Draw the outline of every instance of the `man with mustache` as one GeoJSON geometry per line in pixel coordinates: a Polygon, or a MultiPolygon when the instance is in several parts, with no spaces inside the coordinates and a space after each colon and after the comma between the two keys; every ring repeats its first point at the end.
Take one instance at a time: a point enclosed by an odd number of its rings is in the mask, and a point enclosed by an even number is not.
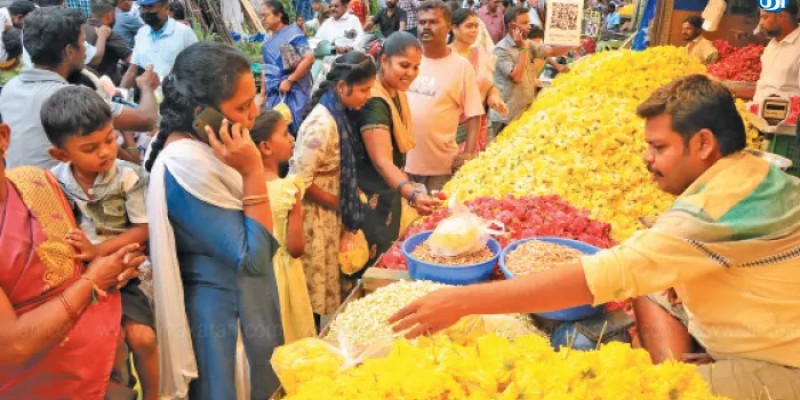
{"type": "Polygon", "coordinates": [[[406,331],[409,338],[446,329],[464,316],[477,314],[538,313],[582,305],[634,298],[641,341],[656,363],[666,358],[688,361],[692,337],[704,346],[712,363],[696,367],[715,393],[736,400],[767,398],[793,400],[800,391],[800,311],[800,180],[783,172],[762,159],[743,151],[746,141],[744,125],[730,92],[721,84],[703,75],[689,75],[660,88],[638,107],[637,114],[645,120],[645,137],[648,147],[644,160],[661,190],[678,196],[672,208],[663,213],[650,229],[640,231],[618,246],[545,271],[500,282],[443,289],[409,304],[390,319],[396,331],[406,331]],[[643,296],[673,288],[684,303],[689,329],[674,318],[672,307],[643,296]]]}
{"type": "Polygon", "coordinates": [[[702,27],[703,21],[702,17],[694,15],[687,18],[683,22],[681,31],[683,38],[687,43],[686,49],[689,56],[696,59],[704,64],[708,64],[716,62],[719,58],[718,52],[712,42],[704,37],[702,27]]]}
{"type": "Polygon", "coordinates": [[[321,41],[327,41],[335,46],[334,52],[337,54],[343,54],[352,50],[362,37],[364,32],[358,17],[348,11],[349,0],[331,0],[329,5],[330,17],[322,23],[314,38],[321,41]]]}
{"type": "MultiPolygon", "coordinates": [[[[766,47],[761,57],[762,69],[753,97],[754,102],[760,104],[766,97],[777,96],[787,97],[800,96],[800,29],[798,29],[798,6],[796,0],[786,0],[786,7],[782,10],[771,11],[761,10],[759,27],[760,31],[772,38],[766,47]]],[[[747,93],[742,93],[742,97],[748,98],[747,93]]]]}
{"type": "Polygon", "coordinates": [[[430,0],[419,5],[418,12],[418,38],[422,44],[423,54],[418,76],[407,92],[417,146],[408,152],[405,169],[412,181],[424,185],[428,191],[440,190],[458,168],[467,160],[476,156],[480,117],[485,114],[473,67],[466,59],[451,51],[447,44],[447,37],[451,28],[451,7],[439,0],[430,0]],[[467,134],[465,151],[459,154],[456,139],[456,132],[462,115],[466,118],[467,134]]]}

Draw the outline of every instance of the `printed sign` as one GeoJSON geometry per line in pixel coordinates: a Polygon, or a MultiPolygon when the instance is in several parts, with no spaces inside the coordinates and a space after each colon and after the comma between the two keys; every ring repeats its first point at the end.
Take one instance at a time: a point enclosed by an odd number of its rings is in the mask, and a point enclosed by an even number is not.
{"type": "Polygon", "coordinates": [[[584,9],[583,26],[583,34],[586,36],[591,37],[596,39],[599,38],[602,26],[602,13],[596,10],[592,9],[584,9]]]}
{"type": "Polygon", "coordinates": [[[580,41],[583,33],[582,27],[583,19],[583,0],[548,0],[545,32],[545,36],[544,40],[546,44],[551,45],[576,46],[580,45],[580,41]]]}

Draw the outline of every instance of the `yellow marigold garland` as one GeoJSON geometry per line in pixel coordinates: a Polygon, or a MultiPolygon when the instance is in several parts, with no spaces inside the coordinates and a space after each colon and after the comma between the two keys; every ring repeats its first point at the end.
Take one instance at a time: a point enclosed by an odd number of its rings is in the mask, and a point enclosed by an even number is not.
{"type": "MultiPolygon", "coordinates": [[[[487,150],[463,166],[444,190],[461,201],[483,196],[500,197],[511,193],[518,196],[558,194],[576,207],[588,209],[594,218],[612,224],[612,236],[617,240],[624,240],[639,228],[638,217],[657,215],[668,208],[673,200],[653,183],[642,159],[647,147],[644,139],[643,122],[635,113],[636,107],[660,86],[686,75],[705,72],[705,67],[686,55],[685,49],[674,47],[655,47],[642,52],[620,51],[599,53],[579,62],[570,73],[561,75],[554,80],[552,88],[546,89],[522,117],[507,127],[487,150]]],[[[751,146],[756,146],[757,132],[745,117],[751,146]]],[[[746,114],[742,103],[739,111],[746,114]]]]}

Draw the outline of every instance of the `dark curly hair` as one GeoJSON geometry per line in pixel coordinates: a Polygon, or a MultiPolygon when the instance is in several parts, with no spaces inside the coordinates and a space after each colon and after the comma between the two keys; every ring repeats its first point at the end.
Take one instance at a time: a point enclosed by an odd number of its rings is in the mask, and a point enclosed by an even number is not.
{"type": "Polygon", "coordinates": [[[150,155],[145,164],[146,170],[150,171],[158,155],[163,148],[169,135],[174,132],[186,132],[194,134],[193,125],[196,109],[209,106],[218,108],[221,103],[234,95],[237,83],[243,74],[250,74],[250,65],[248,59],[238,50],[231,46],[216,42],[199,42],[183,50],[177,57],[171,73],[167,76],[162,84],[164,99],[160,107],[161,121],[160,129],[151,146],[150,155]]]}

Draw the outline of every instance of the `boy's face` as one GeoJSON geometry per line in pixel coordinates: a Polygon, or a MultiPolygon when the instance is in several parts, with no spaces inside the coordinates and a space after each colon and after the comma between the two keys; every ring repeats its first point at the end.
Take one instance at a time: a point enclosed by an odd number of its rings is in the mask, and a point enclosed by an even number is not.
{"type": "Polygon", "coordinates": [[[103,127],[87,135],[75,135],[67,138],[62,148],[53,147],[50,151],[51,156],[56,159],[63,162],[71,162],[74,168],[82,172],[95,173],[103,173],[108,171],[112,167],[117,156],[118,147],[115,133],[110,122],[103,127]]]}

